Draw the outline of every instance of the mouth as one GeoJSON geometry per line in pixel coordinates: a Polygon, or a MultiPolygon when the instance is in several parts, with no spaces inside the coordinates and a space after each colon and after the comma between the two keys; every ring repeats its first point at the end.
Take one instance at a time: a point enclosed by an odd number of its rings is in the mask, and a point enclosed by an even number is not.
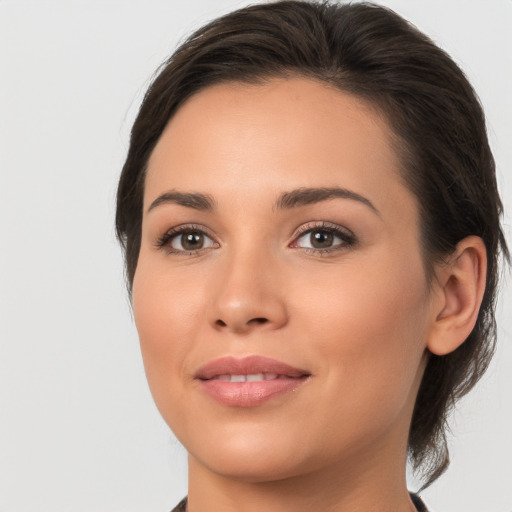
{"type": "Polygon", "coordinates": [[[252,356],[241,358],[236,358],[229,356],[212,361],[199,369],[194,378],[201,383],[202,389],[206,392],[207,396],[224,405],[239,407],[253,407],[264,403],[273,398],[296,390],[311,377],[311,373],[305,370],[291,366],[280,361],[260,356],[252,356]]]}
{"type": "Polygon", "coordinates": [[[217,375],[209,379],[204,380],[219,380],[227,382],[258,382],[272,380],[294,378],[284,375],[280,375],[276,373],[255,373],[251,374],[237,374],[239,375],[231,374],[217,375]]]}

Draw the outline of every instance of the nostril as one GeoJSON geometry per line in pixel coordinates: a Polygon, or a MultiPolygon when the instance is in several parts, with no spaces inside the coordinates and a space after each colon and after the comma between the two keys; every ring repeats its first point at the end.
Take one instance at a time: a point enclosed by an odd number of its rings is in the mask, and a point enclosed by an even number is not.
{"type": "Polygon", "coordinates": [[[252,326],[259,325],[263,325],[269,323],[269,319],[262,317],[256,317],[252,318],[246,322],[240,321],[240,324],[236,320],[232,322],[227,322],[219,318],[215,322],[215,327],[224,329],[228,327],[238,331],[238,330],[242,331],[252,326]]]}
{"type": "Polygon", "coordinates": [[[260,317],[262,318],[255,318],[249,321],[250,324],[251,322],[259,324],[263,324],[268,322],[268,319],[266,318],[260,317]]]}

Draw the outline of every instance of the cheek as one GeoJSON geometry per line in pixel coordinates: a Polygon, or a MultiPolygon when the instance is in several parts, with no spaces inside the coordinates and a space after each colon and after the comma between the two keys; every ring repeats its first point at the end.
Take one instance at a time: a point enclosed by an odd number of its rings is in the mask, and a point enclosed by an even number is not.
{"type": "Polygon", "coordinates": [[[342,389],[353,398],[353,407],[361,406],[361,411],[377,396],[392,409],[396,409],[407,397],[416,378],[421,359],[425,349],[429,300],[421,261],[402,262],[397,258],[382,257],[371,261],[352,262],[345,267],[331,268],[327,275],[316,274],[315,284],[296,297],[297,317],[302,320],[301,330],[309,334],[309,338],[315,340],[316,349],[321,355],[330,388],[333,394],[342,389]]]}
{"type": "Polygon", "coordinates": [[[164,417],[169,413],[162,408],[173,408],[168,399],[177,399],[180,393],[169,393],[169,389],[178,390],[177,384],[183,380],[184,362],[194,342],[205,299],[204,291],[199,285],[200,281],[191,282],[183,278],[183,273],[170,273],[166,267],[159,268],[159,263],[155,259],[145,258],[142,250],[133,285],[133,308],[147,380],[156,403],[164,417]]]}
{"type": "Polygon", "coordinates": [[[177,350],[176,340],[182,339],[184,335],[192,333],[197,326],[197,320],[205,306],[206,299],[205,292],[207,269],[202,272],[197,270],[192,273],[185,268],[175,267],[170,267],[165,258],[149,254],[150,250],[142,248],[133,284],[133,306],[135,319],[141,340],[148,350],[163,351],[171,345],[177,350]]]}

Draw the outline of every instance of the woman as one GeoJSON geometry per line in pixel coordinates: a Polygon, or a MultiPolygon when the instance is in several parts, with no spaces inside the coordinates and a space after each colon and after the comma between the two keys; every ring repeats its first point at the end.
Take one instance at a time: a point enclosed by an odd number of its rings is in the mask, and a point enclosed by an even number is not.
{"type": "Polygon", "coordinates": [[[287,1],[247,7],[214,21],[193,34],[165,64],[146,95],[133,128],[130,148],[118,188],[117,232],[125,250],[127,275],[148,381],[160,413],[189,453],[189,496],[175,510],[202,511],[366,510],[403,512],[426,509],[419,498],[406,492],[405,472],[407,457],[428,487],[449,465],[445,434],[447,415],[456,400],[468,392],[484,372],[494,349],[494,308],[499,250],[509,257],[500,224],[501,206],[481,106],[462,72],[444,52],[393,12],[369,4],[335,5],[287,1]]]}

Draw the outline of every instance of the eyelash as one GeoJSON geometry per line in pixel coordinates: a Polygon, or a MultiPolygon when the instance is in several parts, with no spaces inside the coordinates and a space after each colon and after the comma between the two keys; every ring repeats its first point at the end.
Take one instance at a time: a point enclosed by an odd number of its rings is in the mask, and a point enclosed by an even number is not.
{"type": "MultiPolygon", "coordinates": [[[[209,248],[203,248],[189,251],[185,250],[180,250],[174,249],[171,245],[172,240],[176,237],[188,232],[196,233],[204,235],[213,240],[213,236],[209,234],[209,230],[200,225],[192,224],[186,224],[188,225],[183,225],[172,228],[166,232],[156,241],[155,246],[160,249],[164,249],[168,254],[172,254],[188,256],[193,256],[209,248]]],[[[216,241],[214,245],[218,246],[219,245],[216,241]]]]}
{"type": "Polygon", "coordinates": [[[328,233],[340,239],[342,242],[335,246],[323,249],[309,247],[298,247],[304,251],[304,252],[314,254],[326,254],[348,249],[354,246],[357,241],[355,235],[348,229],[338,225],[325,221],[309,223],[300,227],[297,231],[292,244],[296,244],[298,240],[308,234],[316,231],[328,233]]]}
{"type": "MultiPolygon", "coordinates": [[[[341,250],[345,250],[355,245],[357,241],[355,235],[349,230],[338,225],[325,221],[320,221],[306,224],[300,227],[294,237],[293,242],[289,246],[301,249],[306,253],[315,254],[321,254],[332,253],[341,250]],[[310,247],[298,247],[295,245],[299,239],[311,232],[321,231],[332,235],[342,240],[342,243],[335,246],[323,249],[310,247]]],[[[194,256],[205,250],[220,246],[206,228],[200,225],[192,224],[188,224],[175,227],[167,231],[156,241],[155,246],[159,249],[165,249],[168,254],[173,254],[187,256],[194,256]],[[178,250],[171,247],[170,243],[174,238],[188,232],[192,232],[204,235],[213,240],[216,247],[210,247],[187,251],[188,250],[178,250]]]]}

